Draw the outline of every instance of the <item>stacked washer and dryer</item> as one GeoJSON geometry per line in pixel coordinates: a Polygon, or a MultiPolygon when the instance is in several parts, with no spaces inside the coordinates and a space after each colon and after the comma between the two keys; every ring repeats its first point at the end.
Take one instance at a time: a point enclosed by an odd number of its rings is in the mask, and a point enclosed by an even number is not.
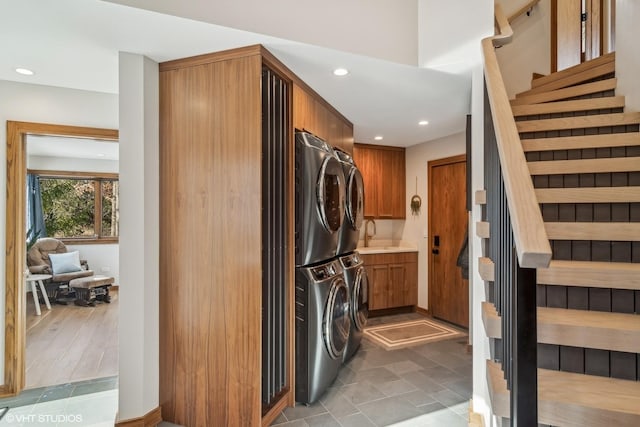
{"type": "Polygon", "coordinates": [[[323,140],[307,132],[296,132],[295,143],[295,174],[296,200],[295,205],[296,313],[296,401],[304,403],[311,403],[317,400],[337,377],[341,365],[357,351],[367,316],[367,279],[360,257],[355,251],[362,222],[364,192],[361,176],[349,154],[342,152],[337,152],[323,140]]]}

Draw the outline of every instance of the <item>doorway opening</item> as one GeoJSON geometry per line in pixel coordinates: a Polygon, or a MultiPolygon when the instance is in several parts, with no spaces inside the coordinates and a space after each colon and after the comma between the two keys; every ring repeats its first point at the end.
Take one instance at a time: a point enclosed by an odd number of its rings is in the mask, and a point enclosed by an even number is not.
{"type": "MultiPolygon", "coordinates": [[[[88,268],[95,270],[92,276],[117,277],[118,242],[117,237],[117,222],[102,219],[102,210],[107,207],[116,211],[117,195],[113,195],[114,183],[117,179],[117,160],[109,159],[99,160],[109,155],[95,149],[95,159],[89,159],[79,151],[91,152],[90,146],[92,142],[97,146],[118,143],[118,130],[8,121],[7,126],[7,200],[5,354],[5,380],[1,390],[5,395],[17,394],[22,390],[95,379],[117,377],[117,293],[110,290],[111,302],[86,306],[76,305],[73,300],[66,301],[68,305],[50,304],[51,309],[39,303],[56,294],[36,288],[36,294],[27,297],[27,243],[28,228],[26,219],[27,191],[27,174],[40,183],[46,183],[49,199],[56,195],[61,199],[71,198],[75,209],[79,203],[88,203],[82,218],[76,221],[70,216],[71,226],[65,227],[65,221],[58,221],[49,235],[65,245],[66,253],[78,252],[78,256],[88,261],[88,268]],[[55,155],[56,148],[68,147],[66,154],[55,155]],[[70,236],[68,230],[76,230],[78,235],[70,236]],[[109,162],[115,170],[106,170],[109,162]],[[92,228],[90,218],[98,225],[92,228]]],[[[57,217],[61,217],[67,208],[59,208],[57,217]]]]}

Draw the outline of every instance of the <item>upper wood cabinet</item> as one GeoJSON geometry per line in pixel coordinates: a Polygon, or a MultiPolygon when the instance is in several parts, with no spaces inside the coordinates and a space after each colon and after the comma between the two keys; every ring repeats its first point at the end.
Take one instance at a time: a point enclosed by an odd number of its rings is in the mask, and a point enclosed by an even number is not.
{"type": "Polygon", "coordinates": [[[406,219],[406,194],[405,148],[360,144],[354,144],[353,155],[355,161],[363,176],[365,192],[364,216],[368,218],[393,219],[406,219]]]}
{"type": "Polygon", "coordinates": [[[307,87],[301,84],[293,84],[293,119],[294,127],[299,130],[306,130],[321,138],[333,146],[341,149],[349,153],[353,151],[353,125],[318,95],[307,87]]]}

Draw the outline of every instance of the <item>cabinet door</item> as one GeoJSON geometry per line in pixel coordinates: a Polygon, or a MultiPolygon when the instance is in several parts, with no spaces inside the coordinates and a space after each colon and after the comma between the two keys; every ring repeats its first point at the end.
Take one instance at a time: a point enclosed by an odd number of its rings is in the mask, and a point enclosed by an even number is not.
{"type": "Polygon", "coordinates": [[[405,306],[406,295],[406,271],[405,264],[400,263],[398,264],[390,264],[388,268],[390,278],[390,282],[388,300],[388,307],[400,307],[405,306]]]}
{"type": "Polygon", "coordinates": [[[389,307],[388,299],[389,295],[389,271],[387,265],[374,265],[366,268],[369,280],[369,309],[374,310],[383,309],[389,307]]]}
{"type": "Polygon", "coordinates": [[[354,149],[354,145],[353,130],[351,126],[344,121],[340,121],[340,125],[341,129],[343,149],[349,153],[353,153],[354,149]]]}
{"type": "Polygon", "coordinates": [[[392,213],[393,218],[400,219],[406,219],[406,183],[405,160],[405,151],[392,151],[391,154],[391,198],[390,196],[392,213]]]}
{"type": "Polygon", "coordinates": [[[418,300],[417,296],[418,290],[418,266],[417,262],[411,262],[405,264],[405,275],[404,301],[403,306],[417,306],[418,300]]]}
{"type": "Polygon", "coordinates": [[[315,101],[305,90],[294,84],[293,95],[293,121],[295,129],[306,130],[313,133],[317,132],[315,105],[315,101]]]}
{"type": "MultiPolygon", "coordinates": [[[[394,176],[393,169],[394,152],[386,150],[371,150],[375,152],[376,166],[379,192],[377,200],[378,204],[378,217],[383,218],[392,218],[394,213],[393,204],[394,197],[393,193],[394,187],[394,181],[399,178],[394,176]]],[[[406,178],[402,177],[402,181],[406,178]]]]}
{"type": "Polygon", "coordinates": [[[378,217],[378,188],[377,184],[380,174],[376,173],[377,161],[376,151],[371,149],[354,145],[353,150],[353,154],[354,160],[363,175],[364,191],[364,216],[367,218],[374,218],[378,217]]]}

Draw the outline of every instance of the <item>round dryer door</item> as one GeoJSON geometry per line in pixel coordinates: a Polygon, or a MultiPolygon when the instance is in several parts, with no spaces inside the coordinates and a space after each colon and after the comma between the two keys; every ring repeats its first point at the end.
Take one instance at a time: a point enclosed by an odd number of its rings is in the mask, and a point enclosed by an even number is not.
{"type": "Polygon", "coordinates": [[[363,220],[364,198],[364,187],[362,175],[356,167],[351,167],[347,181],[347,192],[346,215],[350,225],[355,231],[360,230],[363,220]]]}
{"type": "Polygon", "coordinates": [[[325,344],[330,355],[334,359],[341,358],[348,340],[350,331],[349,297],[347,287],[342,279],[338,278],[333,283],[328,297],[323,320],[323,333],[325,344]]]}
{"type": "Polygon", "coordinates": [[[327,156],[322,165],[318,176],[317,189],[318,211],[323,225],[326,230],[333,233],[339,230],[344,218],[344,195],[345,179],[341,164],[334,156],[327,156]]]}
{"type": "Polygon", "coordinates": [[[351,311],[352,319],[358,331],[363,330],[366,325],[368,317],[368,277],[364,267],[360,267],[356,275],[352,290],[351,301],[351,311]]]}

